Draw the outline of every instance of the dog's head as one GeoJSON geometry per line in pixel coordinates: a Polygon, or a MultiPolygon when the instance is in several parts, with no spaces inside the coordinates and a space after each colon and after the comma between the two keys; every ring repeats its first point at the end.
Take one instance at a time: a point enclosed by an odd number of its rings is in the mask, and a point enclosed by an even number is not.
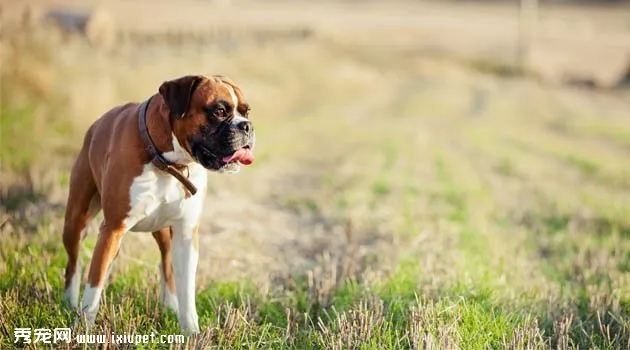
{"type": "Polygon", "coordinates": [[[254,127],[249,119],[249,107],[239,87],[231,80],[222,76],[213,76],[209,77],[192,75],[164,82],[160,87],[159,92],[170,112],[170,119],[173,132],[179,143],[195,160],[207,169],[223,172],[237,172],[240,168],[240,164],[248,165],[253,162],[253,151],[255,143],[254,127]]]}

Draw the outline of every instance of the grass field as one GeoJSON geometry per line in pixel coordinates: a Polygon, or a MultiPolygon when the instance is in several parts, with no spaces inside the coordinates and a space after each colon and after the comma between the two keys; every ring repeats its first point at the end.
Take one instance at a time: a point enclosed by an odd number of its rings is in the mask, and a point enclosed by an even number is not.
{"type": "MultiPolygon", "coordinates": [[[[505,78],[470,64],[399,45],[381,46],[343,35],[289,36],[265,42],[230,37],[205,46],[184,42],[120,46],[115,53],[96,50],[76,36],[64,38],[52,30],[21,29],[2,37],[1,93],[0,320],[0,349],[14,346],[13,330],[19,327],[42,328],[72,327],[75,313],[62,305],[65,258],[61,236],[68,172],[87,126],[111,106],[153,94],[162,81],[188,73],[226,74],[239,83],[249,100],[257,133],[257,161],[235,176],[211,174],[201,234],[197,303],[202,333],[179,347],[376,349],[423,348],[596,348],[630,348],[630,95],[622,91],[595,91],[543,85],[527,77],[505,78]]],[[[92,334],[179,334],[176,317],[159,306],[158,250],[150,234],[128,233],[114,267],[92,334]]],[[[82,265],[87,266],[99,226],[95,222],[82,248],[82,265]]],[[[41,344],[16,344],[22,347],[46,347],[41,344]]],[[[74,334],[87,331],[80,324],[74,334]]],[[[160,348],[156,343],[140,348],[160,348]]]]}

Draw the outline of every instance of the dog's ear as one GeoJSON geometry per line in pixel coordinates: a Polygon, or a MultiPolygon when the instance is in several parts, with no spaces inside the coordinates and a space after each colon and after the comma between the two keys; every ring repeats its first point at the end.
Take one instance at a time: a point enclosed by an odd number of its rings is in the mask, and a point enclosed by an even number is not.
{"type": "Polygon", "coordinates": [[[159,88],[159,92],[167,105],[171,113],[178,119],[183,118],[188,110],[191,98],[196,88],[203,79],[203,76],[185,76],[177,79],[164,82],[159,88]]]}

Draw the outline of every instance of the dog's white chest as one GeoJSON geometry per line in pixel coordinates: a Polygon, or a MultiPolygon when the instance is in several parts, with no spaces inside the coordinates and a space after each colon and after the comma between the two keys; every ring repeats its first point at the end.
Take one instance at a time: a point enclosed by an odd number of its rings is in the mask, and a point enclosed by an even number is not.
{"type": "Polygon", "coordinates": [[[130,189],[130,209],[126,223],[132,232],[152,232],[171,225],[189,215],[198,211],[202,204],[206,186],[207,176],[206,170],[198,164],[192,164],[189,168],[189,178],[198,189],[197,194],[191,197],[187,197],[183,186],[179,181],[169,174],[155,169],[150,163],[144,166],[142,174],[135,178],[130,189]]]}

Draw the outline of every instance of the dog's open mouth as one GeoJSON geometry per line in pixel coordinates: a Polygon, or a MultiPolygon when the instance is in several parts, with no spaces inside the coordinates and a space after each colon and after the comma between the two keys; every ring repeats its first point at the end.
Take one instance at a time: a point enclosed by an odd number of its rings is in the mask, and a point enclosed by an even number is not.
{"type": "Polygon", "coordinates": [[[228,163],[237,162],[244,165],[249,165],[253,163],[254,159],[253,154],[250,147],[247,145],[235,151],[232,155],[228,156],[222,158],[222,161],[227,164],[228,163]]]}
{"type": "Polygon", "coordinates": [[[253,163],[254,159],[253,153],[250,145],[246,145],[238,149],[231,154],[221,156],[211,152],[208,148],[203,145],[197,145],[194,152],[193,152],[201,165],[208,169],[223,172],[231,173],[238,172],[240,168],[240,165],[249,165],[253,163]]]}

